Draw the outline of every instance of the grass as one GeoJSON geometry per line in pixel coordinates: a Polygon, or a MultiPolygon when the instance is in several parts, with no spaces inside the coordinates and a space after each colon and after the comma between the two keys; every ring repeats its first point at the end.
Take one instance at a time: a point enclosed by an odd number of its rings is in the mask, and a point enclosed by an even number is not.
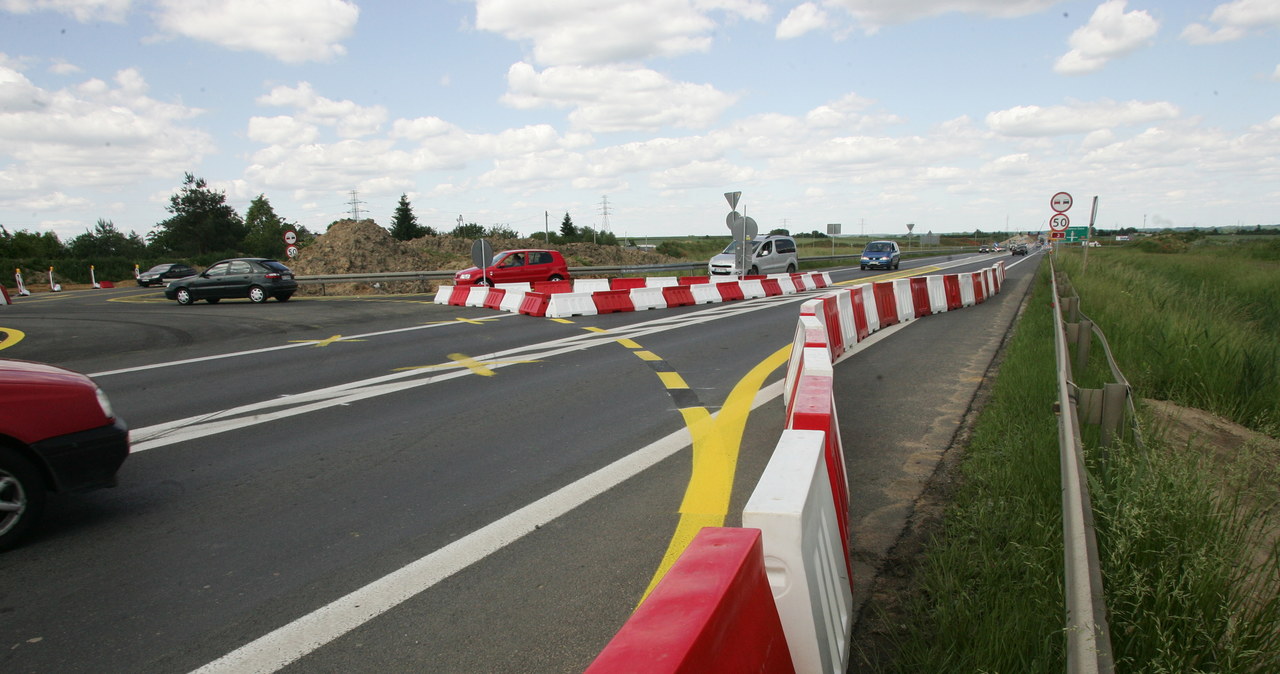
{"type": "MultiPolygon", "coordinates": [[[[1280,475],[1273,457],[1211,452],[1148,432],[1146,445],[1086,450],[1116,672],[1280,672],[1280,555],[1276,538],[1280,475]]],[[[989,402],[976,424],[953,501],[920,566],[903,615],[890,618],[903,628],[893,636],[896,655],[890,671],[1049,672],[1066,668],[1057,419],[1050,410],[1056,399],[1049,289],[1046,264],[1008,347],[989,402]]],[[[1082,297],[1082,309],[1102,326],[1125,374],[1136,383],[1138,396],[1150,396],[1143,382],[1165,383],[1169,397],[1213,401],[1264,428],[1274,429],[1274,393],[1265,404],[1254,404],[1206,371],[1207,384],[1190,385],[1207,364],[1241,375],[1240,369],[1275,345],[1255,347],[1251,341],[1265,341],[1275,303],[1255,293],[1255,275],[1276,274],[1273,259],[1195,250],[1153,261],[1146,252],[1093,250],[1084,272],[1070,254],[1057,257],[1082,297]],[[1223,355],[1205,357],[1206,345],[1239,361],[1225,365],[1223,355]],[[1230,330],[1248,331],[1249,339],[1235,341],[1230,330]],[[1218,329],[1213,322],[1227,321],[1231,329],[1218,329]],[[1209,343],[1188,338],[1200,331],[1209,343]],[[1164,356],[1152,357],[1152,345],[1164,356]]],[[[1102,353],[1095,347],[1088,373],[1094,379],[1102,353]]]]}

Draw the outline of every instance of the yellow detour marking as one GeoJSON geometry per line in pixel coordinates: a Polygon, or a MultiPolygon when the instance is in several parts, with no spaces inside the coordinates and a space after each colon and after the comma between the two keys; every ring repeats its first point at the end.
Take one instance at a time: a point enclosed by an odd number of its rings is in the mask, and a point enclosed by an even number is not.
{"type": "Polygon", "coordinates": [[[496,318],[489,318],[489,317],[477,319],[472,319],[460,317],[455,317],[455,319],[451,321],[436,321],[424,323],[423,325],[450,324],[454,322],[460,322],[478,325],[496,320],[496,318]]]}
{"type": "Polygon", "coordinates": [[[472,358],[459,353],[455,353],[448,356],[451,360],[469,369],[475,374],[483,376],[494,376],[495,373],[488,367],[472,358]]]}
{"type": "Polygon", "coordinates": [[[481,376],[494,376],[495,372],[487,366],[490,365],[520,364],[541,362],[537,360],[524,360],[490,361],[483,363],[460,353],[454,353],[447,356],[454,362],[431,365],[396,368],[392,371],[403,371],[421,369],[441,369],[462,366],[481,376]]]}
{"type": "Polygon", "coordinates": [[[835,283],[833,285],[843,286],[856,285],[875,282],[880,282],[892,280],[900,278],[908,278],[942,270],[942,267],[930,266],[896,272],[861,278],[835,283]]]}
{"type": "Polygon", "coordinates": [[[661,562],[637,606],[646,599],[702,527],[723,526],[728,510],[736,465],[742,437],[752,404],[768,375],[788,362],[791,350],[789,343],[759,363],[735,385],[718,414],[713,417],[702,407],[680,409],[692,439],[692,471],[680,509],[680,519],[661,562]]]}
{"type": "Polygon", "coordinates": [[[345,339],[340,335],[334,335],[329,338],[320,340],[290,340],[291,343],[310,343],[317,347],[324,347],[336,342],[349,342],[366,341],[361,339],[345,339]]]}
{"type": "Polygon", "coordinates": [[[0,328],[0,350],[13,346],[24,339],[25,333],[19,330],[11,328],[0,328]]]}

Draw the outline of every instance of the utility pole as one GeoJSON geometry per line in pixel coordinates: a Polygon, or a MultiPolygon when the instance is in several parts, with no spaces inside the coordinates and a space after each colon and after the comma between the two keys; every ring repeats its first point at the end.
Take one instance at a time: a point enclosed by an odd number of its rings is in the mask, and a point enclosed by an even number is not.
{"type": "Polygon", "coordinates": [[[356,221],[360,220],[360,210],[359,205],[365,203],[365,202],[358,199],[356,190],[350,190],[351,199],[348,203],[351,207],[351,219],[356,221]]]}
{"type": "Polygon", "coordinates": [[[610,213],[607,195],[603,195],[601,209],[602,217],[600,226],[601,232],[608,233],[610,230],[609,217],[610,213]]]}

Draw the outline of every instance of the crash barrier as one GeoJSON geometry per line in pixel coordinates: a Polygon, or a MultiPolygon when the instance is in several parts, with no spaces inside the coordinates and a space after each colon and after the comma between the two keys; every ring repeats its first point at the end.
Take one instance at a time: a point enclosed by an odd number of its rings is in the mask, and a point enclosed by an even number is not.
{"type": "MultiPolygon", "coordinates": [[[[685,616],[666,596],[653,615],[645,610],[659,595],[656,589],[618,633],[628,635],[621,643],[616,636],[597,661],[610,667],[588,671],[666,672],[670,671],[753,672],[789,671],[834,673],[847,671],[850,651],[853,583],[848,522],[849,490],[835,402],[833,367],[836,361],[883,327],[960,307],[965,278],[973,298],[974,275],[965,273],[892,282],[871,283],[833,290],[802,303],[784,381],[785,429],[741,516],[744,531],[760,531],[764,560],[763,575],[769,586],[792,662],[785,668],[769,659],[777,653],[753,651],[752,659],[726,665],[722,659],[731,656],[749,640],[739,637],[714,660],[688,666],[672,664],[674,657],[657,647],[670,641],[655,616],[674,621],[685,616]],[[645,649],[635,640],[652,640],[656,649],[645,649]]],[[[758,618],[766,624],[749,627],[731,618],[737,596],[724,595],[725,611],[698,610],[696,623],[680,622],[680,629],[700,634],[753,634],[771,629],[771,617],[758,618]]],[[[712,582],[727,570],[682,565],[692,546],[681,555],[657,587],[712,582]],[[708,574],[707,578],[689,577],[691,573],[708,574]]],[[[980,274],[996,293],[1006,273],[1003,260],[980,274]]]]}
{"type": "Polygon", "coordinates": [[[0,286],[0,305],[5,305],[12,304],[6,288],[4,286],[0,286]]]}
{"type": "Polygon", "coordinates": [[[723,279],[705,276],[687,277],[624,278],[501,284],[494,286],[440,286],[433,302],[440,304],[489,308],[553,318],[592,315],[714,303],[788,294],[831,287],[829,272],[808,272],[804,273],[738,277],[723,279]],[[530,301],[525,300],[531,295],[545,295],[530,301]]]}
{"type": "Polygon", "coordinates": [[[700,530],[663,579],[586,670],[587,674],[640,673],[769,672],[794,672],[788,646],[767,579],[761,532],[755,529],[706,527],[700,530]]]}

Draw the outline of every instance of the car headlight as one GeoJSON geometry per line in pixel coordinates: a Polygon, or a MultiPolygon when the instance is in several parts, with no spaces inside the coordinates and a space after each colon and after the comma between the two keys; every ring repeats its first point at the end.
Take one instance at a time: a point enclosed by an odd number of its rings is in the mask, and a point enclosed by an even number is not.
{"type": "Polygon", "coordinates": [[[113,410],[109,401],[104,392],[99,388],[95,387],[95,392],[98,403],[105,417],[112,419],[116,418],[115,417],[113,410]]]}

